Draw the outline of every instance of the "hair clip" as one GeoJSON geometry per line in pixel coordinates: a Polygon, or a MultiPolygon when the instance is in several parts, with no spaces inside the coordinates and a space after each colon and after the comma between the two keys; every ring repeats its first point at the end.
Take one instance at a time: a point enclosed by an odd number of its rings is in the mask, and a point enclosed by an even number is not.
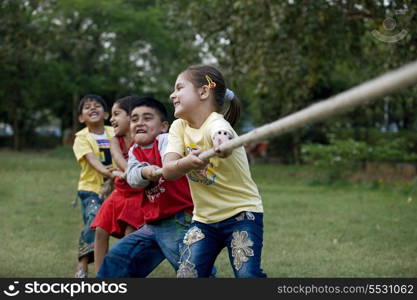
{"type": "Polygon", "coordinates": [[[205,77],[208,83],[209,88],[214,88],[216,87],[216,83],[211,79],[209,75],[205,75],[205,77]]]}
{"type": "Polygon", "coordinates": [[[225,94],[225,100],[229,101],[233,101],[233,100],[235,97],[235,95],[233,91],[229,89],[226,89],[225,94]]]}

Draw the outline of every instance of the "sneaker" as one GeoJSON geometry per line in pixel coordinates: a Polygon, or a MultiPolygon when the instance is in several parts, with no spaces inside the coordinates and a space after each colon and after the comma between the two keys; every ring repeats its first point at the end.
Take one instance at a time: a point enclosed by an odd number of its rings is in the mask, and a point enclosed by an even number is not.
{"type": "Polygon", "coordinates": [[[74,278],[87,278],[88,276],[87,272],[84,269],[80,268],[79,268],[76,273],[75,272],[74,278]]]}

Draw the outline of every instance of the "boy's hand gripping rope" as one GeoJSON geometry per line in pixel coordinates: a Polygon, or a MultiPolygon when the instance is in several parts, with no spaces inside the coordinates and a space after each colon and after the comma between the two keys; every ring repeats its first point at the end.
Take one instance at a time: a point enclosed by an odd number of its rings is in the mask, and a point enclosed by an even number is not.
{"type": "MultiPolygon", "coordinates": [[[[226,142],[219,147],[220,151],[225,151],[234,149],[243,145],[286,133],[298,128],[342,113],[357,106],[368,104],[372,101],[411,85],[417,83],[417,60],[398,69],[386,73],[380,76],[334,96],[310,106],[302,110],[270,123],[257,128],[243,135],[226,142]]],[[[207,160],[215,155],[214,148],[201,153],[199,156],[202,160],[207,160]]],[[[162,169],[158,170],[162,175],[162,169]]]]}

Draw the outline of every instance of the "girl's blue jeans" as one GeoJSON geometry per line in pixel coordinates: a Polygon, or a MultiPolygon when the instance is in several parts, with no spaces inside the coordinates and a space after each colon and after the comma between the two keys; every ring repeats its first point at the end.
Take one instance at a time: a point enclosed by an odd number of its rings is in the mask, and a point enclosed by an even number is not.
{"type": "Polygon", "coordinates": [[[227,247],[230,261],[235,277],[239,278],[256,277],[267,277],[261,268],[261,255],[263,243],[263,213],[242,212],[230,218],[220,222],[209,224],[193,221],[189,230],[185,235],[181,249],[180,267],[177,272],[177,277],[182,278],[205,277],[209,277],[215,261],[222,248],[227,247]]]}
{"type": "Polygon", "coordinates": [[[127,277],[145,277],[149,274],[166,258],[177,271],[179,264],[179,248],[185,233],[189,228],[192,215],[182,211],[177,213],[168,219],[160,220],[151,224],[146,224],[134,232],[126,236],[113,245],[113,246],[105,257],[96,277],[114,278],[127,277]]]}

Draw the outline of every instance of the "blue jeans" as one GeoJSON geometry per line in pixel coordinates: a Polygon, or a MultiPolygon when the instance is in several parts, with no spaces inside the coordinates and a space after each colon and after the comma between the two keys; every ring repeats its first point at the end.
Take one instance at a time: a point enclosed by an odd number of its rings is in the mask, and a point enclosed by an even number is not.
{"type": "Polygon", "coordinates": [[[113,246],[105,257],[97,275],[98,278],[141,277],[146,277],[166,258],[177,272],[179,265],[179,247],[183,239],[185,233],[189,228],[192,215],[182,211],[177,213],[170,218],[157,221],[150,224],[146,224],[134,232],[126,236],[113,245],[113,246]]]}
{"type": "Polygon", "coordinates": [[[220,222],[209,224],[194,221],[185,236],[181,248],[180,266],[176,276],[180,278],[209,277],[215,261],[222,248],[227,247],[231,264],[236,278],[256,277],[266,277],[261,268],[261,255],[263,239],[263,213],[242,212],[230,218],[220,222]]]}
{"type": "Polygon", "coordinates": [[[78,258],[80,259],[85,256],[88,256],[88,261],[89,263],[94,261],[94,243],[95,233],[90,227],[103,201],[96,193],[89,191],[78,191],[78,196],[81,201],[81,209],[83,224],[84,226],[79,239],[79,251],[78,258]]]}

